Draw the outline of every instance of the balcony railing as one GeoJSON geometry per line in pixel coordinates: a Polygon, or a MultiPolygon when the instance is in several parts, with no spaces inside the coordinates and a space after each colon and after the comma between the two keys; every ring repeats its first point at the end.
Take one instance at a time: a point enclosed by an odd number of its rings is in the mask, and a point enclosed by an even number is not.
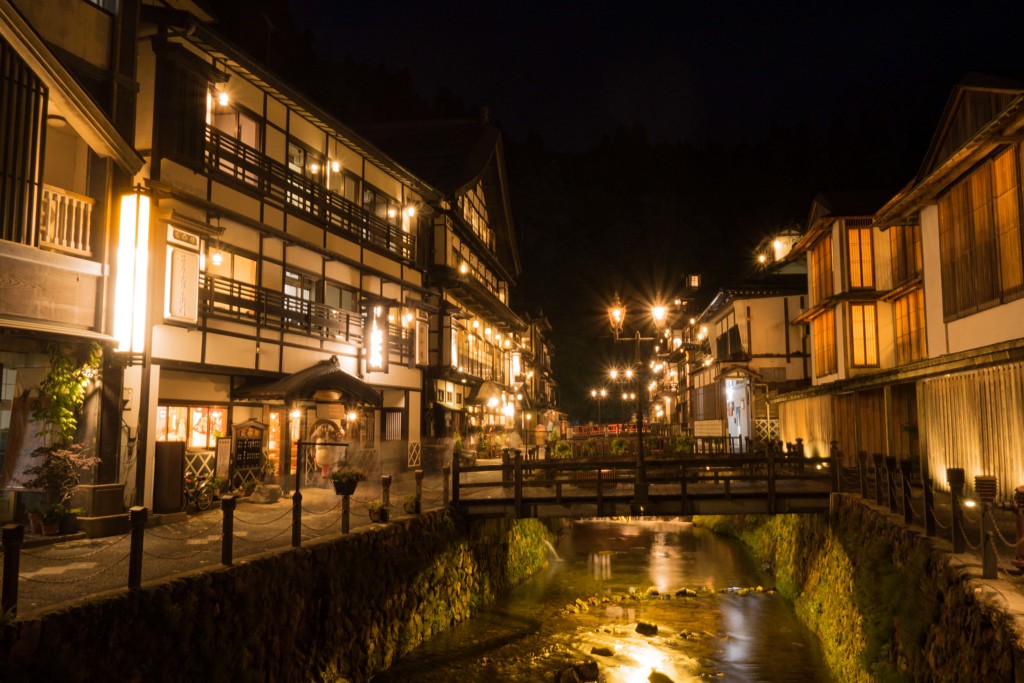
{"type": "Polygon", "coordinates": [[[39,245],[70,254],[91,257],[91,216],[95,202],[92,198],[80,195],[49,185],[43,185],[40,213],[39,245]]]}
{"type": "Polygon", "coordinates": [[[341,196],[328,190],[319,183],[291,170],[285,165],[272,159],[215,128],[206,126],[207,141],[206,162],[208,170],[226,174],[295,210],[315,218],[332,232],[375,247],[411,264],[415,258],[415,236],[402,230],[341,196]]]}
{"type": "MultiPolygon", "coordinates": [[[[363,343],[363,319],[358,313],[286,295],[280,292],[225,278],[212,276],[203,273],[200,282],[200,314],[205,317],[247,322],[264,327],[280,328],[292,332],[303,333],[318,340],[342,340],[355,344],[363,343]]],[[[413,352],[412,332],[397,325],[389,325],[389,349],[391,353],[399,355],[402,362],[406,362],[413,352]]]]}

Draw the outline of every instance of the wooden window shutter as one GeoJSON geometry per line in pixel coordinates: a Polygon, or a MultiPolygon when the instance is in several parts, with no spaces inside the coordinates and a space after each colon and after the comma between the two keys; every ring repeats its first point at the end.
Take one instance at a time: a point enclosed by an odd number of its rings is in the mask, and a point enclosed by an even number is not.
{"type": "Polygon", "coordinates": [[[41,81],[6,41],[0,40],[0,238],[36,247],[42,175],[42,152],[44,141],[48,91],[41,81]]]}

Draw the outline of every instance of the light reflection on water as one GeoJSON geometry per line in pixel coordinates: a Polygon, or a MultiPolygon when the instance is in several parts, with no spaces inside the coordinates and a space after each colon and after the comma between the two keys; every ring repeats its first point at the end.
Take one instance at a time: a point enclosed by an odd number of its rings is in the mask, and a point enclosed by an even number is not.
{"type": "Polygon", "coordinates": [[[824,683],[829,680],[813,639],[800,627],[788,606],[776,595],[707,594],[689,598],[635,599],[651,588],[667,594],[681,587],[713,590],[770,583],[739,544],[683,522],[663,520],[623,521],[605,520],[577,523],[557,546],[559,559],[496,606],[419,648],[375,681],[439,682],[444,681],[540,681],[545,673],[582,661],[599,661],[601,680],[606,683],[647,683],[654,670],[678,683],[710,679],[741,682],[824,683]],[[580,614],[567,614],[563,608],[577,599],[610,597],[627,596],[621,603],[596,604],[580,614]],[[638,620],[658,624],[658,635],[644,637],[634,631],[638,620]],[[592,648],[610,648],[612,656],[592,655],[592,648]]]}

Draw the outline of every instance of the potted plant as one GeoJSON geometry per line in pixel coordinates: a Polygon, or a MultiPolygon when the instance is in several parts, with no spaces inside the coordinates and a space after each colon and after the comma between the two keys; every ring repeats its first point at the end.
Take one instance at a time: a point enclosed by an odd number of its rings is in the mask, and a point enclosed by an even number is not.
{"type": "Polygon", "coordinates": [[[572,454],[572,448],[570,443],[565,440],[559,440],[555,442],[553,449],[553,456],[557,459],[569,459],[572,454]]]}
{"type": "Polygon", "coordinates": [[[677,454],[692,454],[694,451],[696,440],[694,436],[686,431],[676,436],[674,446],[674,452],[677,454]]]}
{"type": "Polygon", "coordinates": [[[67,510],[62,503],[54,503],[43,509],[42,526],[43,535],[56,535],[60,533],[60,526],[61,522],[67,514],[67,510]]]}
{"type": "Polygon", "coordinates": [[[366,476],[364,472],[358,468],[346,465],[343,465],[331,472],[330,477],[337,495],[352,495],[356,488],[358,482],[365,480],[366,476]]]}
{"type": "Polygon", "coordinates": [[[416,496],[413,492],[405,496],[403,500],[403,509],[408,514],[418,514],[418,501],[416,496]]]}
{"type": "Polygon", "coordinates": [[[612,440],[610,447],[610,451],[612,455],[620,456],[625,454],[627,450],[626,440],[620,437],[612,440]]]}
{"type": "Polygon", "coordinates": [[[60,534],[72,534],[79,532],[78,521],[78,517],[85,513],[85,509],[81,507],[68,508],[60,523],[60,534]]]}
{"type": "Polygon", "coordinates": [[[32,457],[43,459],[40,463],[24,470],[26,474],[32,477],[26,484],[27,488],[43,489],[51,503],[63,504],[71,498],[80,481],[80,472],[98,464],[100,458],[86,454],[81,444],[55,444],[50,446],[41,447],[32,452],[32,457]]]}
{"type": "Polygon", "coordinates": [[[373,501],[367,504],[367,508],[371,522],[386,523],[388,520],[388,506],[380,501],[373,501]]]}
{"type": "Polygon", "coordinates": [[[42,534],[42,521],[43,517],[42,510],[38,508],[27,511],[27,515],[30,531],[37,534],[42,534]]]}

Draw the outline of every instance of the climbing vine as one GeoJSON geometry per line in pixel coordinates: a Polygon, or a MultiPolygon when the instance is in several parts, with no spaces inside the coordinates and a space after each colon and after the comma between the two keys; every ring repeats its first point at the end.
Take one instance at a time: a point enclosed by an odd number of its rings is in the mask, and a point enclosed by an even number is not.
{"type": "Polygon", "coordinates": [[[33,413],[33,419],[43,426],[38,436],[48,436],[58,443],[70,443],[75,439],[78,423],[78,413],[85,399],[86,386],[89,380],[98,374],[101,352],[98,344],[92,343],[84,360],[60,344],[50,343],[47,348],[49,356],[49,372],[39,386],[41,399],[39,406],[33,413]]]}

